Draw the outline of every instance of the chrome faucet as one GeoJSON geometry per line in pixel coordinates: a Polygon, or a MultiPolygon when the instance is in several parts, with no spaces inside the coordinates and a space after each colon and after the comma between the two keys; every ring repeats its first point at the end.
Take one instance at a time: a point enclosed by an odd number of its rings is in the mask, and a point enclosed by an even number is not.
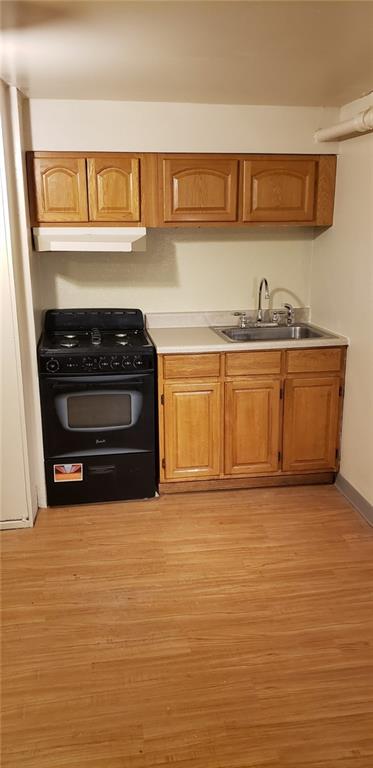
{"type": "Polygon", "coordinates": [[[261,323],[263,318],[262,301],[262,293],[263,285],[265,288],[265,298],[268,300],[270,296],[269,294],[269,290],[268,283],[266,279],[267,278],[262,278],[259,289],[258,300],[258,304],[257,317],[256,319],[257,323],[261,323]]]}

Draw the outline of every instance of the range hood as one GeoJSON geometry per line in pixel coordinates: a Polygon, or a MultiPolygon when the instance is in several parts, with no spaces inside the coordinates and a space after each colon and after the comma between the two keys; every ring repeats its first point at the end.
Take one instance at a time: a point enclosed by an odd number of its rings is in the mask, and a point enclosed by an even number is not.
{"type": "Polygon", "coordinates": [[[146,228],[140,227],[72,227],[64,226],[62,227],[34,227],[33,232],[35,251],[52,251],[99,252],[121,252],[146,251],[146,228]]]}

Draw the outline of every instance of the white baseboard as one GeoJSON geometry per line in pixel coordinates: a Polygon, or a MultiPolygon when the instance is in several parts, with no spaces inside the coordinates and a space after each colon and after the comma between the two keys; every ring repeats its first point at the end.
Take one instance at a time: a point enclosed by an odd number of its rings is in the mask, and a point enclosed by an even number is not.
{"type": "Polygon", "coordinates": [[[337,488],[347,499],[352,505],[365,519],[373,527],[373,505],[368,502],[342,475],[338,474],[336,480],[335,484],[337,488]]]}
{"type": "Polygon", "coordinates": [[[28,520],[16,520],[12,521],[9,520],[5,521],[0,521],[0,531],[3,530],[19,529],[24,528],[29,528],[33,526],[32,521],[28,520]]]}

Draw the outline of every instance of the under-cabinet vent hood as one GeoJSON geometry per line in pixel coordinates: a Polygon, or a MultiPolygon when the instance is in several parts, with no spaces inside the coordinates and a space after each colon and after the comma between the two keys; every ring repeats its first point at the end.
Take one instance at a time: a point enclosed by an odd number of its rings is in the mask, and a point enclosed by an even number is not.
{"type": "Polygon", "coordinates": [[[146,251],[146,229],[142,227],[71,227],[65,226],[63,227],[33,227],[34,242],[36,251],[51,251],[100,252],[121,252],[146,251]]]}

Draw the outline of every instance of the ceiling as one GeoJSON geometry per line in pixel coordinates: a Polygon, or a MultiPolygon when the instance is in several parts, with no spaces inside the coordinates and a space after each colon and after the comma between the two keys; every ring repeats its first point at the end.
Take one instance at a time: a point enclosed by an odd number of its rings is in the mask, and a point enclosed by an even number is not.
{"type": "Polygon", "coordinates": [[[127,2],[119,0],[64,1],[6,0],[1,3],[2,51],[0,76],[30,97],[68,99],[97,99],[309,106],[339,106],[370,92],[373,87],[373,2],[338,1],[330,2],[223,2],[127,2]]]}

